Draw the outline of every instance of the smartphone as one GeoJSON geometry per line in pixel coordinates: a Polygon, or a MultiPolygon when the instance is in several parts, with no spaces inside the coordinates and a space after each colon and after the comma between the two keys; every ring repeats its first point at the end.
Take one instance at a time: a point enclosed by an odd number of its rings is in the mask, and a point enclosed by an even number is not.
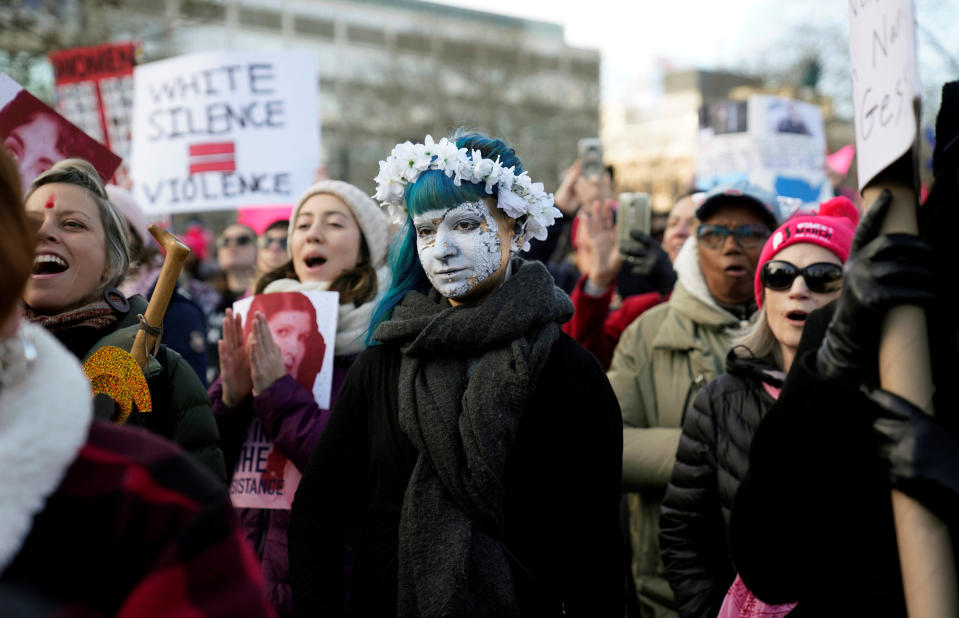
{"type": "Polygon", "coordinates": [[[582,165],[581,172],[581,176],[587,178],[594,177],[601,178],[605,171],[603,160],[603,148],[602,141],[598,138],[585,138],[579,140],[578,146],[579,152],[579,158],[582,165]]]}
{"type": "Polygon", "coordinates": [[[647,235],[651,232],[651,218],[652,213],[649,195],[645,193],[622,193],[619,197],[619,205],[616,222],[620,253],[626,257],[632,252],[640,252],[645,248],[643,244],[633,238],[630,233],[635,230],[647,235]]]}

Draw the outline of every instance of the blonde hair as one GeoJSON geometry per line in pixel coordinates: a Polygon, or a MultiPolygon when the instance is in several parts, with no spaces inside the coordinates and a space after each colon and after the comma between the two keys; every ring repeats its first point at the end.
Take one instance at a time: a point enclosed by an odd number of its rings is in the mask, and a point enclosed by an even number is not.
{"type": "Polygon", "coordinates": [[[783,360],[779,342],[769,326],[765,303],[760,309],[752,322],[748,325],[733,333],[733,350],[736,355],[743,358],[770,359],[779,370],[783,368],[783,360]]]}
{"type": "Polygon", "coordinates": [[[102,180],[93,165],[83,159],[72,158],[59,161],[48,170],[36,177],[31,184],[30,190],[24,200],[25,201],[40,187],[47,184],[60,183],[71,184],[86,189],[97,206],[105,234],[105,249],[111,275],[101,289],[117,286],[123,280],[129,267],[129,252],[125,221],[116,207],[110,201],[102,180]]]}

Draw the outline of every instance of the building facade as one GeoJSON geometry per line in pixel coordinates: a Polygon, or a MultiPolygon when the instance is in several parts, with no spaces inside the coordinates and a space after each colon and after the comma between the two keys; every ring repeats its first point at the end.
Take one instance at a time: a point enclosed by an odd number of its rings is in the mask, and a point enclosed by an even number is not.
{"type": "Polygon", "coordinates": [[[295,49],[312,51],[318,60],[319,74],[302,76],[316,81],[319,92],[318,128],[322,137],[323,164],[330,177],[346,180],[372,192],[379,159],[384,159],[394,144],[409,139],[419,142],[426,133],[438,138],[462,126],[505,138],[516,148],[533,177],[555,187],[561,171],[575,158],[578,139],[599,134],[599,51],[567,46],[562,25],[410,0],[57,0],[60,34],[75,32],[74,40],[62,36],[63,46],[129,39],[141,40],[144,62],[191,52],[227,49],[295,49]]]}

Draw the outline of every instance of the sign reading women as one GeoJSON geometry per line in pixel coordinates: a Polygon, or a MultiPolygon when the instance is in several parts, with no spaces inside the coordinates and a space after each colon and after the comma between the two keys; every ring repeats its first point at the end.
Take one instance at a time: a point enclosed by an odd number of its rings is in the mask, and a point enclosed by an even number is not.
{"type": "Polygon", "coordinates": [[[90,162],[104,180],[110,180],[122,160],[105,146],[89,136],[51,108],[28,92],[7,75],[0,73],[0,142],[17,164],[23,190],[26,191],[33,179],[59,161],[70,157],[80,157],[90,162]]]}
{"type": "Polygon", "coordinates": [[[315,59],[305,52],[218,52],[187,55],[138,66],[134,74],[134,105],[131,168],[135,194],[147,210],[158,213],[192,212],[249,206],[290,203],[310,185],[319,162],[319,129],[315,59]]]}

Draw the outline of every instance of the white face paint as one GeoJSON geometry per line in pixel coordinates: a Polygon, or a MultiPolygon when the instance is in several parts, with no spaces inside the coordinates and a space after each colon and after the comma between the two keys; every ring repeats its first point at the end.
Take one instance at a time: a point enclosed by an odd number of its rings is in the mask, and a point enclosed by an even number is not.
{"type": "Polygon", "coordinates": [[[505,271],[509,250],[504,251],[504,242],[498,225],[486,203],[479,201],[457,205],[449,209],[434,209],[412,217],[417,239],[417,249],[421,265],[434,288],[445,298],[460,299],[469,295],[491,277],[505,271]]]}

